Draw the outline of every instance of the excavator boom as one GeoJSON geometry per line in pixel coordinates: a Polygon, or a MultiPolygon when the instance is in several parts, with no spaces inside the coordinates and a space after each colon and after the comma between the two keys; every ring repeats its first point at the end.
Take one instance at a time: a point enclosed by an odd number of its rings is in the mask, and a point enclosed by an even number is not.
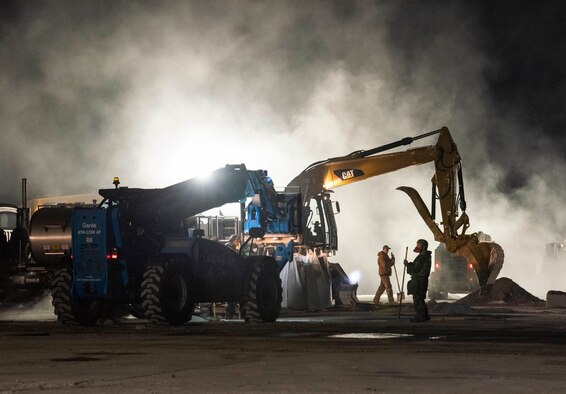
{"type": "Polygon", "coordinates": [[[287,188],[299,188],[304,202],[321,192],[352,183],[364,180],[371,177],[391,172],[407,167],[426,163],[434,160],[436,156],[436,146],[430,146],[412,149],[405,151],[376,156],[377,153],[410,144],[415,141],[429,136],[441,133],[445,129],[440,129],[414,137],[407,137],[395,142],[368,150],[359,150],[344,156],[331,158],[311,164],[288,184],[287,188]]]}
{"type": "Polygon", "coordinates": [[[305,201],[325,190],[329,190],[367,179],[371,177],[395,171],[407,167],[433,161],[436,155],[436,149],[433,147],[425,147],[423,148],[417,148],[407,152],[401,152],[385,154],[369,158],[344,158],[339,160],[333,161],[321,166],[317,166],[293,180],[288,186],[298,186],[302,187],[301,193],[305,201]]]}

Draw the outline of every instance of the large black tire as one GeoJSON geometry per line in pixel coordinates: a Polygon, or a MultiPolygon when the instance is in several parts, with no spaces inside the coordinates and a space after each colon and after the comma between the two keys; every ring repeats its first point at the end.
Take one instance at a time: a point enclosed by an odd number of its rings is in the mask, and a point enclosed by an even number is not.
{"type": "Polygon", "coordinates": [[[273,258],[264,256],[253,256],[248,258],[248,266],[247,281],[244,294],[240,304],[241,314],[246,322],[275,322],[281,310],[282,294],[282,287],[277,264],[273,258]]]}
{"type": "Polygon", "coordinates": [[[142,307],[146,318],[153,323],[157,323],[175,325],[181,325],[191,320],[194,309],[194,303],[189,285],[189,279],[184,260],[171,262],[165,266],[159,265],[153,266],[149,266],[144,273],[141,288],[142,307]]]}
{"type": "Polygon", "coordinates": [[[71,293],[72,277],[71,272],[67,269],[59,269],[54,275],[51,288],[52,304],[54,307],[54,312],[60,322],[64,324],[90,326],[95,325],[103,313],[103,305],[101,301],[73,300],[71,293]]]}

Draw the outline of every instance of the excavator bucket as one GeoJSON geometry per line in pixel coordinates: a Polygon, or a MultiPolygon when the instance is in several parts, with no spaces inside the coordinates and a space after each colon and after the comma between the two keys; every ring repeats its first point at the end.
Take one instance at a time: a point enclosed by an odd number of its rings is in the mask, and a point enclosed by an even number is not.
{"type": "Polygon", "coordinates": [[[495,281],[502,267],[504,260],[504,252],[502,248],[499,244],[492,242],[479,242],[476,234],[462,234],[455,236],[451,236],[449,230],[445,228],[445,232],[441,231],[431,215],[423,200],[417,191],[410,187],[403,186],[396,188],[407,194],[415,206],[418,212],[433,234],[435,241],[444,243],[449,252],[465,257],[475,270],[480,288],[481,294],[489,294],[491,287],[495,281]]]}
{"type": "Polygon", "coordinates": [[[489,294],[490,290],[498,275],[502,267],[504,260],[504,252],[502,248],[499,244],[492,242],[479,242],[477,244],[471,241],[453,252],[464,257],[465,257],[475,270],[480,287],[481,294],[489,294]]]}

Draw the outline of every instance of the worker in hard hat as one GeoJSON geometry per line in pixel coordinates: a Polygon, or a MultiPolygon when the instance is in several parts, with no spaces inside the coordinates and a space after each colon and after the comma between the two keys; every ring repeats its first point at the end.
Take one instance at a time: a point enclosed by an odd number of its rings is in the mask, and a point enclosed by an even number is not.
{"type": "MultiPolygon", "coordinates": [[[[237,302],[228,302],[226,304],[225,319],[234,319],[238,317],[238,315],[236,311],[238,304],[237,302]]],[[[240,240],[237,234],[233,234],[225,244],[229,248],[237,252],[239,251],[240,247],[240,240]]]]}
{"type": "Polygon", "coordinates": [[[228,242],[225,243],[225,246],[237,252],[239,251],[240,246],[240,242],[239,238],[237,234],[232,234],[234,235],[231,235],[228,241],[228,242]]]}
{"type": "Polygon", "coordinates": [[[412,293],[415,312],[415,317],[410,321],[415,322],[424,322],[430,320],[430,318],[425,300],[428,287],[428,280],[431,269],[431,251],[428,250],[428,241],[419,238],[413,251],[418,254],[414,261],[410,263],[406,260],[404,260],[404,264],[407,268],[407,273],[411,275],[411,279],[407,284],[408,295],[412,293]]]}
{"type": "Polygon", "coordinates": [[[380,278],[380,284],[377,290],[373,300],[373,304],[380,304],[380,298],[382,294],[386,291],[388,299],[389,304],[395,304],[393,293],[390,277],[392,273],[392,268],[395,263],[395,257],[392,252],[390,258],[389,253],[391,248],[387,245],[384,245],[378,255],[377,261],[378,265],[378,271],[380,278]]]}

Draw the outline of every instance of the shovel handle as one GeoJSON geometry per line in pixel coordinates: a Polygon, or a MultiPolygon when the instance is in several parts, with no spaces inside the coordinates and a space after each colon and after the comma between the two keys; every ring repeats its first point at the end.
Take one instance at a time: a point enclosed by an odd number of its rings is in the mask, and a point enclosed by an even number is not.
{"type": "MultiPolygon", "coordinates": [[[[404,296],[404,287],[405,275],[406,267],[404,264],[403,271],[403,275],[401,285],[401,289],[399,303],[398,316],[399,321],[401,317],[401,311],[402,303],[404,296]]],[[[404,262],[405,261],[407,260],[408,252],[408,246],[406,246],[404,262]]]]}
{"type": "MultiPolygon", "coordinates": [[[[403,270],[403,274],[401,284],[401,291],[402,293],[404,288],[405,274],[406,270],[406,266],[404,264],[403,270]]],[[[408,247],[407,245],[405,252],[405,256],[404,261],[408,260],[407,259],[408,251],[408,247]]]]}

